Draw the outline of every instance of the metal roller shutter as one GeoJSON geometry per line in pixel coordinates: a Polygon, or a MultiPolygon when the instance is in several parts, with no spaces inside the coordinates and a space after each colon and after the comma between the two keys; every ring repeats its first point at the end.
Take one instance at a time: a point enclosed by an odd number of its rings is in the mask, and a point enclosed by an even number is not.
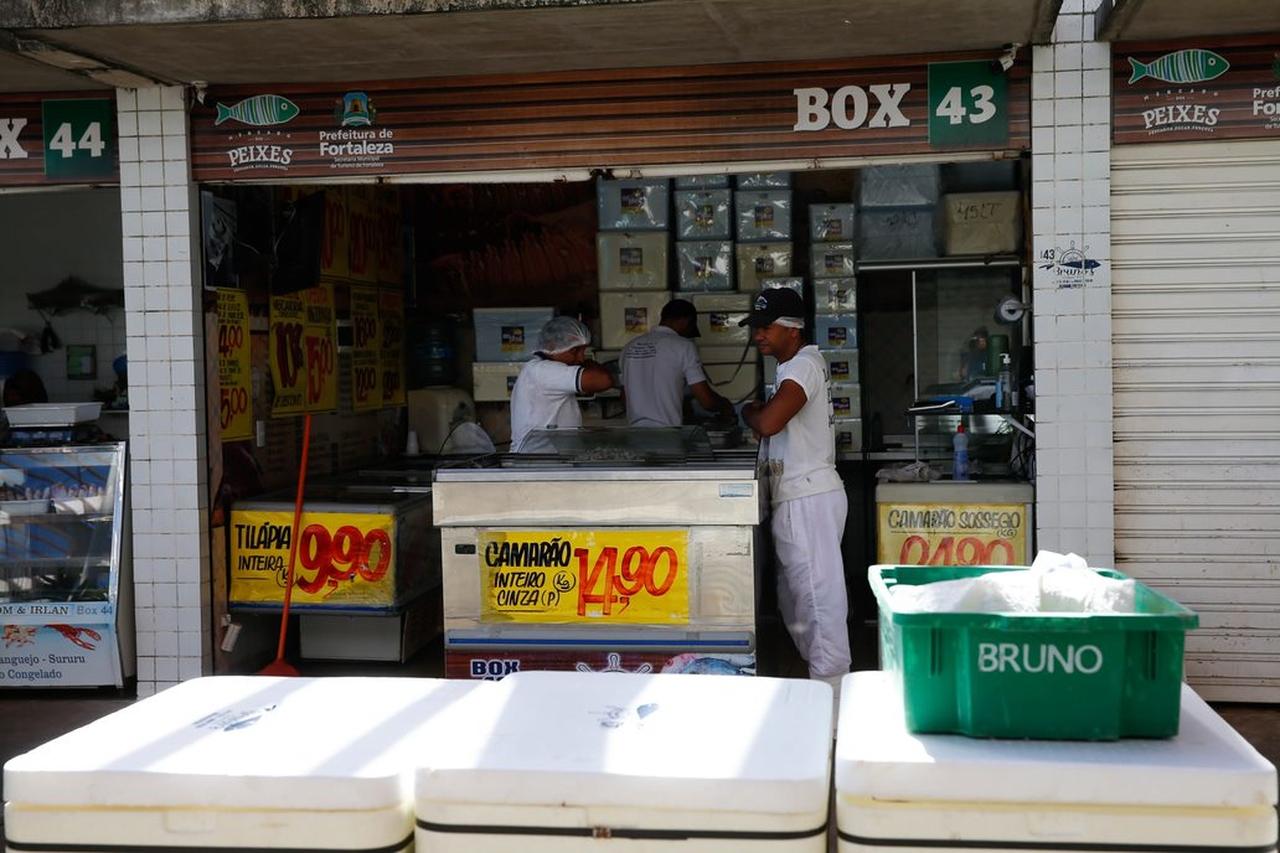
{"type": "Polygon", "coordinates": [[[1188,637],[1187,677],[1209,700],[1280,702],[1280,140],[1114,146],[1112,150],[1113,348],[1116,513],[1115,530],[1118,567],[1175,596],[1200,614],[1202,628],[1188,637]]]}

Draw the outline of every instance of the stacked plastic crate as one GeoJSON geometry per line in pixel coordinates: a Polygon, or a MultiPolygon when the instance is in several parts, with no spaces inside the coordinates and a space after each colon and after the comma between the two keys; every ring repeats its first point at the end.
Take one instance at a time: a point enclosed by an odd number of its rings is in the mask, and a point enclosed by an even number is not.
{"type": "Polygon", "coordinates": [[[596,352],[597,361],[612,360],[629,341],[653,329],[659,324],[661,309],[670,298],[669,275],[669,217],[671,205],[670,181],[666,180],[600,180],[597,185],[598,234],[597,239],[601,337],[602,351],[596,352]]]}
{"type": "Polygon", "coordinates": [[[862,447],[861,401],[858,364],[856,279],[855,274],[855,207],[852,203],[811,205],[809,210],[810,272],[813,284],[815,311],[815,342],[823,352],[830,374],[837,459],[859,458],[862,447]]]}
{"type": "Polygon", "coordinates": [[[677,177],[675,199],[679,298],[687,299],[697,308],[702,336],[698,341],[700,355],[710,383],[725,397],[735,402],[753,395],[758,379],[756,354],[747,352],[748,331],[736,325],[749,308],[749,297],[735,291],[735,260],[733,236],[733,196],[728,175],[677,177]]]}
{"type": "Polygon", "coordinates": [[[476,343],[476,360],[473,366],[473,397],[476,402],[501,402],[510,400],[511,391],[525,362],[533,357],[542,328],[555,314],[551,307],[514,308],[478,308],[473,311],[476,343]]]}

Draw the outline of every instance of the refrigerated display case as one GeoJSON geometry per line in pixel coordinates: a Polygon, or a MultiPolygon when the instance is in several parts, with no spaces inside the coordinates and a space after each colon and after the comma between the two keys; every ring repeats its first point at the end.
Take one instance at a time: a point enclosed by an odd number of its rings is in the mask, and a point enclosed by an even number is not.
{"type": "Polygon", "coordinates": [[[103,444],[0,449],[0,615],[3,626],[3,648],[0,652],[0,687],[59,687],[120,686],[135,673],[135,640],[125,481],[126,450],[123,442],[103,444]]]}
{"type": "Polygon", "coordinates": [[[688,427],[668,429],[595,428],[534,431],[528,444],[541,452],[493,455],[437,468],[433,490],[435,522],[441,529],[447,676],[491,678],[526,669],[754,674],[756,667],[756,604],[758,597],[759,526],[765,513],[754,451],[715,451],[703,430],[688,427]]]}

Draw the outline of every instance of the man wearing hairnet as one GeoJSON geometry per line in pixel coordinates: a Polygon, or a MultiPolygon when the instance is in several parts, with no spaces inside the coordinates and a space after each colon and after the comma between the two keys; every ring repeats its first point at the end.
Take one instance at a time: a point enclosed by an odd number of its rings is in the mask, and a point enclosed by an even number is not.
{"type": "Polygon", "coordinates": [[[569,316],[558,316],[548,322],[540,332],[538,350],[522,369],[511,393],[512,452],[535,452],[541,448],[526,447],[531,432],[549,427],[571,428],[581,426],[581,413],[577,401],[578,396],[598,393],[613,388],[613,380],[607,369],[586,360],[586,352],[590,342],[590,332],[581,322],[569,316]]]}

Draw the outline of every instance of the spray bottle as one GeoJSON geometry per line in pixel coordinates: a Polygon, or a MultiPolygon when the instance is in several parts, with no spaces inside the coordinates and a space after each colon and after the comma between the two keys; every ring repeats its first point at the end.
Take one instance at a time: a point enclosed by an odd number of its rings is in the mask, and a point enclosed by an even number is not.
{"type": "Polygon", "coordinates": [[[968,437],[962,420],[958,425],[956,433],[953,438],[953,481],[967,481],[969,477],[968,437]]]}
{"type": "Polygon", "coordinates": [[[1001,358],[1001,365],[998,375],[996,389],[996,407],[998,411],[1005,411],[1014,408],[1012,389],[1012,382],[1011,359],[1009,353],[1002,353],[1001,358]]]}

